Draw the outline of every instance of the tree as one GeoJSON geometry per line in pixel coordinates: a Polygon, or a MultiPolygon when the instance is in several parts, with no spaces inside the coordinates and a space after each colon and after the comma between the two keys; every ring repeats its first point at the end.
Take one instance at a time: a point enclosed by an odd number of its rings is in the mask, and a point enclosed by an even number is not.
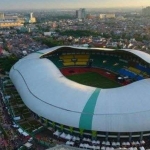
{"type": "Polygon", "coordinates": [[[92,131],[92,138],[96,138],[97,136],[97,131],[92,131]]]}
{"type": "Polygon", "coordinates": [[[83,136],[84,130],[85,129],[79,129],[80,135],[83,136]]]}
{"type": "Polygon", "coordinates": [[[71,134],[73,131],[73,127],[70,127],[69,130],[71,134]]]}
{"type": "Polygon", "coordinates": [[[4,72],[9,72],[11,68],[19,59],[20,58],[15,57],[17,56],[12,55],[11,56],[3,58],[0,58],[0,67],[3,71],[4,72]]]}
{"type": "Polygon", "coordinates": [[[78,37],[91,36],[98,36],[101,34],[93,31],[85,30],[67,30],[65,31],[60,31],[59,34],[61,35],[65,35],[69,36],[78,37]]]}
{"type": "Polygon", "coordinates": [[[42,42],[40,43],[47,45],[49,47],[51,47],[63,45],[63,41],[59,40],[59,41],[55,39],[54,40],[51,36],[50,38],[45,38],[41,39],[43,38],[38,38],[35,40],[40,41],[42,42]]]}

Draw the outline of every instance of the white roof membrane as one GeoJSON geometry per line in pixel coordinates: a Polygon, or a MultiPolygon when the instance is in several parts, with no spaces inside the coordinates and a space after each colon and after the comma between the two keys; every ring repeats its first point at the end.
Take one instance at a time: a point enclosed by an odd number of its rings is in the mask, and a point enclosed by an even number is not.
{"type": "MultiPolygon", "coordinates": [[[[34,53],[22,59],[15,64],[11,69],[10,73],[10,77],[12,81],[17,89],[25,104],[32,110],[39,115],[43,117],[58,123],[73,127],[80,128],[81,120],[81,115],[84,121],[85,117],[84,118],[84,113],[91,112],[88,102],[95,99],[95,104],[94,109],[92,114],[87,114],[92,117],[92,125],[90,130],[102,131],[117,132],[129,132],[150,131],[150,90],[150,79],[146,79],[139,81],[133,83],[122,87],[109,89],[99,89],[99,94],[94,91],[98,88],[83,85],[72,81],[63,76],[57,67],[49,60],[45,58],[41,59],[39,57],[46,53],[56,50],[61,47],[56,47],[44,50],[39,53],[34,53]]],[[[147,54],[139,51],[133,50],[123,50],[128,51],[140,57],[149,63],[150,61],[150,56],[147,54]]]]}

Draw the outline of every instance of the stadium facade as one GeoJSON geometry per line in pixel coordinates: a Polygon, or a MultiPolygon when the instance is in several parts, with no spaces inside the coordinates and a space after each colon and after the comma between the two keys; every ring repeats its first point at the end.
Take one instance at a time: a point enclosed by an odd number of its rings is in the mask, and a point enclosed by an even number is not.
{"type": "Polygon", "coordinates": [[[50,127],[55,125],[55,129],[63,129],[64,132],[72,132],[72,134],[79,134],[83,136],[88,136],[118,139],[123,138],[139,138],[141,141],[144,136],[150,136],[150,130],[150,81],[149,77],[150,65],[150,55],[141,51],[124,49],[125,50],[99,49],[80,48],[60,46],[61,47],[55,47],[40,51],[31,54],[18,61],[10,70],[10,77],[17,90],[25,104],[36,114],[44,119],[48,120],[50,127]],[[104,65],[106,70],[112,71],[118,74],[121,69],[128,66],[135,74],[134,78],[135,82],[118,88],[104,89],[82,85],[68,79],[58,70],[63,67],[74,66],[72,67],[79,66],[85,67],[89,65],[89,62],[93,62],[90,67],[99,67],[96,63],[100,60],[99,57],[104,59],[103,62],[109,57],[110,58],[106,60],[111,62],[111,67],[104,65]],[[86,62],[86,66],[84,62],[77,62],[77,59],[69,58],[73,55],[80,55],[80,60],[82,55],[86,55],[86,58],[81,59],[86,62]],[[65,62],[63,59],[70,60],[69,62],[65,62]],[[115,66],[119,66],[116,69],[115,66]]]}

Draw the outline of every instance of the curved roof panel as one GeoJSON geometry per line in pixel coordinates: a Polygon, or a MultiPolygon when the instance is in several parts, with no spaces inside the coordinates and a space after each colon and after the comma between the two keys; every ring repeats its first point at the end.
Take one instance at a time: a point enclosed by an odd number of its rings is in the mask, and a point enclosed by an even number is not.
{"type": "MultiPolygon", "coordinates": [[[[150,99],[149,101],[150,93],[150,79],[145,79],[122,87],[110,89],[101,89],[93,87],[87,86],[71,81],[64,77],[57,67],[49,60],[45,58],[40,59],[40,56],[58,49],[59,47],[53,47],[55,48],[48,49],[31,54],[17,62],[12,68],[10,72],[10,77],[17,89],[25,104],[32,110],[39,115],[44,117],[55,122],[69,126],[91,130],[101,131],[118,132],[129,132],[150,131],[150,99]]],[[[128,51],[137,55],[149,63],[150,57],[147,53],[140,56],[141,52],[134,50],[123,50],[128,51]]]]}

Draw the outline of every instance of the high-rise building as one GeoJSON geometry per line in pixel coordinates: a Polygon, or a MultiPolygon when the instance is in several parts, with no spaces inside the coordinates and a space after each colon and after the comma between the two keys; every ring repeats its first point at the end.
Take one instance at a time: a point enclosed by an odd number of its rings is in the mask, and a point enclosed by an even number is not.
{"type": "Polygon", "coordinates": [[[78,10],[76,10],[76,18],[78,18],[78,10]]]}
{"type": "Polygon", "coordinates": [[[5,19],[4,14],[5,13],[0,13],[0,20],[4,20],[5,19]]]}
{"type": "Polygon", "coordinates": [[[143,16],[150,16],[150,5],[149,7],[143,8],[142,11],[143,16]]]}
{"type": "Polygon", "coordinates": [[[76,11],[76,17],[79,19],[85,19],[86,17],[86,13],[84,8],[80,8],[80,9],[76,11]]]}

